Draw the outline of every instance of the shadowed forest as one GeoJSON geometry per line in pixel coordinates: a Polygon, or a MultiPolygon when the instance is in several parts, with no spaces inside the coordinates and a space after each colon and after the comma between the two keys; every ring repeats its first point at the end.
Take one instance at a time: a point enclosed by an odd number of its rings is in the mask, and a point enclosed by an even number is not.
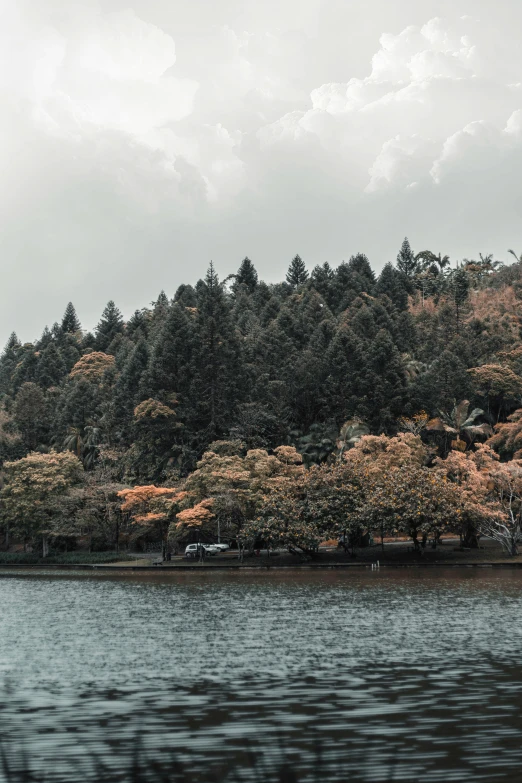
{"type": "Polygon", "coordinates": [[[113,300],[107,304],[93,333],[83,330],[71,302],[62,317],[35,342],[22,344],[13,332],[0,358],[0,519],[4,550],[33,547],[42,554],[84,546],[92,550],[115,549],[151,539],[164,542],[196,540],[195,532],[215,541],[218,521],[223,536],[272,546],[293,546],[312,554],[324,538],[376,529],[383,535],[404,532],[414,540],[437,539],[451,528],[472,546],[479,532],[493,535],[512,554],[520,538],[522,441],[522,258],[504,266],[490,255],[452,265],[448,257],[426,251],[415,254],[406,238],[395,261],[376,275],[365,255],[357,254],[333,269],[327,262],[309,271],[299,255],[291,261],[284,281],[272,285],[261,281],[252,261],[245,257],[236,273],[221,281],[211,263],[204,280],[180,286],[171,300],[162,290],[155,301],[125,320],[113,300]]]}

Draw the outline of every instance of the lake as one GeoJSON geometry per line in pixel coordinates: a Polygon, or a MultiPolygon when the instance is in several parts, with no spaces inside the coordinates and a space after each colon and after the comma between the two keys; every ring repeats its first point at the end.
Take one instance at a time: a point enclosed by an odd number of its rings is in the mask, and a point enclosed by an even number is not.
{"type": "Polygon", "coordinates": [[[435,569],[260,572],[149,574],[0,571],[0,749],[5,756],[0,779],[60,781],[131,780],[133,762],[144,764],[143,779],[204,781],[281,780],[281,763],[294,772],[284,780],[315,781],[519,781],[522,764],[522,574],[519,570],[435,569]]]}

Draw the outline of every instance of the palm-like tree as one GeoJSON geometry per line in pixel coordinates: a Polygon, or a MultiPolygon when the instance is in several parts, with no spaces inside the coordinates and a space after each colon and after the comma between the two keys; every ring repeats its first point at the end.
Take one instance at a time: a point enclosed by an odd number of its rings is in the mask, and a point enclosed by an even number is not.
{"type": "Polygon", "coordinates": [[[368,435],[370,431],[368,427],[364,422],[357,418],[355,418],[345,422],[342,427],[337,442],[338,453],[337,458],[340,463],[341,460],[345,451],[355,446],[364,435],[368,435]]]}
{"type": "Polygon", "coordinates": [[[518,263],[522,263],[522,253],[519,255],[517,255],[513,249],[509,249],[507,252],[513,255],[518,263]]]}
{"type": "Polygon", "coordinates": [[[484,410],[477,408],[470,411],[470,404],[468,400],[463,400],[459,404],[455,404],[451,412],[445,412],[439,411],[439,416],[429,421],[425,428],[429,432],[440,432],[454,437],[452,444],[454,448],[464,451],[466,447],[477,439],[490,437],[493,433],[492,427],[487,423],[477,423],[477,419],[484,415],[484,410]]]}
{"type": "Polygon", "coordinates": [[[66,450],[74,452],[88,470],[93,468],[98,455],[98,449],[101,439],[101,432],[99,428],[94,425],[86,425],[83,429],[75,427],[70,428],[63,442],[62,447],[66,450]]]}
{"type": "Polygon", "coordinates": [[[423,270],[430,270],[437,274],[444,271],[445,268],[449,266],[450,262],[450,257],[447,255],[442,256],[440,251],[438,255],[429,250],[425,250],[418,253],[415,258],[421,262],[421,266],[423,270]]]}

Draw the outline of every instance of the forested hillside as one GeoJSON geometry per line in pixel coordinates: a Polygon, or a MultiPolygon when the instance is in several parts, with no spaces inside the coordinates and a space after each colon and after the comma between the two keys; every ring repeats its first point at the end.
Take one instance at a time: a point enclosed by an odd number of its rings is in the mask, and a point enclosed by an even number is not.
{"type": "MultiPolygon", "coordinates": [[[[488,256],[451,265],[448,258],[425,251],[415,254],[405,239],[395,264],[390,263],[376,276],[365,254],[357,254],[333,269],[327,262],[308,272],[302,258],[295,256],[282,283],[261,282],[252,261],[245,257],[236,273],[221,281],[211,263],[204,280],[181,285],[171,299],[162,290],[153,304],[135,312],[126,323],[114,301],[108,303],[93,333],[82,330],[73,305],[69,303],[62,318],[33,343],[21,344],[13,332],[0,358],[0,460],[6,464],[2,481],[12,484],[17,462],[32,452],[33,465],[48,465],[43,456],[52,453],[64,466],[69,451],[81,461],[84,499],[88,489],[93,505],[103,506],[105,518],[116,488],[144,485],[175,487],[192,472],[213,441],[230,454],[292,446],[308,466],[327,461],[353,433],[392,436],[409,430],[431,449],[424,462],[446,456],[453,447],[463,451],[486,439],[522,405],[522,262],[518,259],[505,267],[488,256]]],[[[513,457],[521,445],[514,439],[508,446],[503,441],[503,458],[513,457]]]]}

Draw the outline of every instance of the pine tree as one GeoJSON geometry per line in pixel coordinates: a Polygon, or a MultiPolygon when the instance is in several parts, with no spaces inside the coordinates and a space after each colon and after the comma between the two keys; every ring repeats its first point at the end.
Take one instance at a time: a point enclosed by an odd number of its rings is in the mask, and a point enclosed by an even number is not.
{"type": "Polygon", "coordinates": [[[53,339],[51,332],[47,326],[44,329],[40,338],[36,345],[37,349],[42,352],[52,341],[53,339]]]}
{"type": "Polygon", "coordinates": [[[42,351],[40,357],[36,371],[36,381],[44,389],[59,385],[67,373],[67,369],[61,355],[54,342],[50,342],[48,346],[42,351]]]}
{"type": "Polygon", "coordinates": [[[123,316],[112,300],[106,305],[99,322],[95,329],[96,333],[96,350],[102,351],[106,351],[117,334],[123,334],[124,328],[123,316]]]}
{"type": "Polygon", "coordinates": [[[335,274],[328,263],[326,261],[322,266],[320,265],[315,266],[311,274],[310,279],[311,284],[315,289],[325,300],[330,307],[332,303],[331,301],[332,285],[335,278],[335,274]]]}
{"type": "Polygon", "coordinates": [[[362,398],[356,412],[370,427],[373,432],[380,433],[392,433],[396,426],[396,422],[404,407],[406,396],[406,378],[403,364],[399,353],[393,342],[392,338],[387,330],[381,329],[369,345],[365,358],[365,363],[360,379],[362,398]]]}
{"type": "Polygon", "coordinates": [[[149,351],[148,346],[144,338],[140,338],[130,353],[115,386],[107,417],[107,423],[112,435],[112,440],[119,441],[127,436],[132,423],[133,411],[137,404],[146,396],[143,392],[143,383],[149,360],[149,351]]]}
{"type": "Polygon", "coordinates": [[[370,293],[372,290],[375,283],[375,276],[367,256],[362,253],[358,253],[351,257],[347,265],[348,269],[352,275],[358,279],[359,283],[362,287],[360,290],[370,293]]]}
{"type": "Polygon", "coordinates": [[[62,332],[67,333],[71,333],[73,334],[81,330],[81,325],[72,302],[69,302],[66,308],[61,324],[61,328],[62,332]]]}
{"type": "Polygon", "coordinates": [[[233,289],[236,290],[242,285],[246,286],[249,293],[253,293],[258,285],[258,274],[251,260],[246,256],[241,263],[235,278],[233,289]]]}
{"type": "Polygon", "coordinates": [[[162,289],[156,301],[152,302],[151,304],[153,308],[152,311],[148,326],[148,333],[151,341],[154,341],[157,335],[161,330],[168,316],[170,305],[168,298],[162,289]]]}
{"type": "Polygon", "coordinates": [[[339,427],[346,420],[354,415],[360,395],[359,386],[359,380],[361,371],[364,366],[364,359],[363,355],[364,347],[360,339],[354,334],[346,323],[342,323],[333,337],[326,356],[326,363],[328,370],[328,375],[325,382],[325,394],[328,404],[328,411],[330,416],[335,419],[339,427]]]}
{"type": "Polygon", "coordinates": [[[199,408],[202,424],[205,428],[207,437],[213,439],[227,431],[233,416],[238,397],[238,389],[240,382],[239,346],[237,341],[228,303],[222,286],[211,262],[204,281],[197,283],[198,307],[196,319],[196,337],[194,375],[192,391],[195,397],[199,397],[199,408]]]}
{"type": "Polygon", "coordinates": [[[462,308],[468,297],[470,284],[468,275],[466,271],[462,266],[453,273],[450,285],[455,304],[456,316],[456,333],[459,335],[461,314],[462,308]]]}
{"type": "Polygon", "coordinates": [[[400,252],[397,256],[397,270],[409,278],[413,277],[419,270],[419,262],[416,258],[410,246],[407,236],[403,241],[400,252]]]}
{"type": "Polygon", "coordinates": [[[391,263],[387,263],[384,267],[375,286],[375,294],[380,295],[385,294],[391,300],[398,310],[405,311],[408,307],[408,293],[403,282],[403,276],[395,269],[391,263]]]}
{"type": "Polygon", "coordinates": [[[185,307],[194,308],[197,306],[197,293],[192,285],[187,285],[183,284],[178,287],[174,297],[174,301],[185,307]]]}
{"type": "Polygon", "coordinates": [[[15,332],[12,332],[0,356],[0,392],[8,394],[12,391],[12,378],[21,350],[21,344],[15,332]]]}
{"type": "Polygon", "coordinates": [[[128,337],[136,342],[141,337],[146,337],[148,332],[148,325],[146,316],[143,310],[135,310],[133,314],[128,321],[126,329],[126,334],[128,337]]]}
{"type": "Polygon", "coordinates": [[[300,256],[296,255],[291,262],[286,275],[286,281],[294,289],[304,284],[308,278],[308,273],[304,263],[300,256]]]}
{"type": "Polygon", "coordinates": [[[411,387],[411,396],[415,410],[423,409],[434,415],[438,415],[438,410],[450,410],[455,400],[459,401],[468,398],[472,390],[471,381],[465,365],[457,355],[446,349],[433,363],[427,372],[421,374],[411,387]]]}
{"type": "Polygon", "coordinates": [[[170,309],[168,316],[151,349],[149,362],[142,383],[143,391],[146,396],[166,402],[173,393],[178,395],[182,404],[189,392],[192,376],[192,359],[194,347],[194,319],[183,305],[177,302],[170,309]]]}

